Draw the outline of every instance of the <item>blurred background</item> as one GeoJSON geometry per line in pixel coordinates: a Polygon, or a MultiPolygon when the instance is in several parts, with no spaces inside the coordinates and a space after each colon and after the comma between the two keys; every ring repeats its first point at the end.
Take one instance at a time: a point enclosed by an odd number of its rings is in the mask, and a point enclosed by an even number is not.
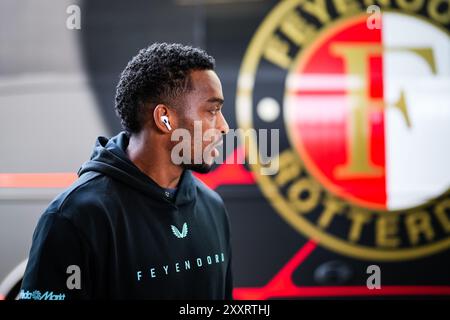
{"type": "MultiPolygon", "coordinates": [[[[321,1],[292,1],[290,5],[268,0],[135,0],[127,1],[37,0],[2,0],[0,9],[0,299],[13,299],[17,295],[31,242],[32,233],[39,217],[52,199],[74,181],[79,166],[89,158],[96,136],[114,136],[121,128],[114,112],[115,88],[121,71],[138,50],[154,42],[177,42],[203,48],[215,58],[225,97],[224,113],[231,128],[245,127],[248,122],[242,111],[248,108],[253,128],[280,129],[280,157],[284,154],[280,174],[263,179],[256,167],[248,164],[218,165],[211,173],[198,177],[222,195],[232,222],[235,293],[236,299],[319,298],[417,298],[450,296],[450,202],[448,190],[450,179],[450,14],[448,1],[348,1],[353,5],[345,9],[344,1],[324,1],[325,6],[317,7],[321,1]],[[373,30],[366,22],[370,15],[366,10],[372,3],[381,5],[381,29],[373,30]],[[381,289],[367,289],[370,265],[377,265],[381,273],[381,289]],[[246,69],[245,55],[259,62],[253,73],[246,69]],[[307,178],[312,188],[295,187],[296,179],[307,178]],[[274,49],[265,51],[252,43],[259,29],[261,45],[274,49]],[[79,28],[75,27],[73,4],[79,9],[79,28]],[[334,171],[340,166],[350,170],[344,178],[334,171]],[[237,99],[251,95],[250,103],[237,99]],[[333,214],[324,214],[331,203],[333,214]],[[305,24],[317,31],[309,34],[305,24]],[[304,209],[309,198],[314,204],[304,209]],[[270,19],[266,29],[259,28],[270,19]]],[[[233,153],[244,152],[239,145],[233,153]]]]}

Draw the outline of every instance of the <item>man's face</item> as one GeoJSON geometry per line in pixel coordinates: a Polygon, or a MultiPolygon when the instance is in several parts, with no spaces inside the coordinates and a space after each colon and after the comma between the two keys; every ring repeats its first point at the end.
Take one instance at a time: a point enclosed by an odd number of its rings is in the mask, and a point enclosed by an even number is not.
{"type": "Polygon", "coordinates": [[[190,78],[192,90],[185,94],[184,101],[185,105],[181,107],[184,111],[180,116],[180,127],[187,129],[190,133],[191,139],[191,164],[183,164],[184,168],[203,173],[208,172],[211,168],[215,157],[219,155],[217,147],[222,143],[222,135],[227,133],[229,129],[228,125],[222,113],[222,108],[224,100],[223,96],[221,83],[216,73],[211,70],[198,70],[190,72],[190,78]],[[199,152],[198,148],[201,148],[201,159],[198,158],[199,152]]]}

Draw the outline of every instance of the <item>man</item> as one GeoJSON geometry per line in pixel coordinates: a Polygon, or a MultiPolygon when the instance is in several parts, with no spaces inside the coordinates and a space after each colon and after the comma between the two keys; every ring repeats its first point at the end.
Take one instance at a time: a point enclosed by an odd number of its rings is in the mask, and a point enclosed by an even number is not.
{"type": "Polygon", "coordinates": [[[51,203],[41,218],[36,228],[20,295],[24,299],[89,299],[93,298],[146,299],[232,299],[232,287],[230,230],[226,211],[221,197],[193,177],[191,171],[206,172],[210,169],[222,136],[230,130],[221,110],[224,100],[220,81],[214,71],[214,59],[201,50],[177,44],[156,43],[139,52],[129,63],[121,75],[116,94],[116,110],[125,131],[110,139],[99,136],[90,159],[78,171],[79,179],[51,203]],[[184,160],[177,164],[172,151],[179,142],[171,136],[178,129],[191,134],[190,147],[200,146],[204,155],[199,162],[194,161],[195,151],[183,149],[179,155],[184,160]],[[209,140],[193,133],[201,125],[201,133],[212,132],[209,140]]]}

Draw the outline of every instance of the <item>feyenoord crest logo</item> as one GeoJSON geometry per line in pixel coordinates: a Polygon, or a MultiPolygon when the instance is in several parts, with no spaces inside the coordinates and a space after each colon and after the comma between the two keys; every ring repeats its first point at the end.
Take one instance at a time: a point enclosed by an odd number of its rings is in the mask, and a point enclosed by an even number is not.
{"type": "MultiPolygon", "coordinates": [[[[236,111],[239,126],[244,129],[280,128],[286,132],[286,141],[280,141],[279,172],[271,176],[259,175],[260,163],[251,165],[261,189],[276,211],[299,232],[334,251],[357,258],[390,261],[418,258],[445,250],[450,247],[450,41],[450,10],[448,1],[440,0],[420,1],[393,0],[389,1],[299,0],[283,1],[270,12],[253,37],[243,60],[238,81],[236,111]],[[380,10],[377,23],[368,22],[372,17],[365,11],[369,5],[379,5],[380,10]]],[[[250,138],[246,152],[258,152],[258,143],[250,138]]]]}

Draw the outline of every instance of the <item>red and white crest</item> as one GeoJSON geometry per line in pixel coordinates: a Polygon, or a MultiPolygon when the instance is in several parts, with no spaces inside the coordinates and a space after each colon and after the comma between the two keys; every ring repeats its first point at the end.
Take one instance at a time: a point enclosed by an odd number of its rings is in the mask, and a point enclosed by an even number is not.
{"type": "Polygon", "coordinates": [[[367,25],[367,16],[363,15],[341,21],[325,32],[306,50],[300,54],[286,81],[286,92],[284,102],[284,117],[292,146],[296,149],[309,172],[330,191],[355,204],[376,210],[397,210],[411,208],[437,197],[447,191],[450,184],[450,78],[450,41],[446,32],[428,22],[406,14],[389,12],[381,14],[381,29],[370,29],[367,25]]]}

